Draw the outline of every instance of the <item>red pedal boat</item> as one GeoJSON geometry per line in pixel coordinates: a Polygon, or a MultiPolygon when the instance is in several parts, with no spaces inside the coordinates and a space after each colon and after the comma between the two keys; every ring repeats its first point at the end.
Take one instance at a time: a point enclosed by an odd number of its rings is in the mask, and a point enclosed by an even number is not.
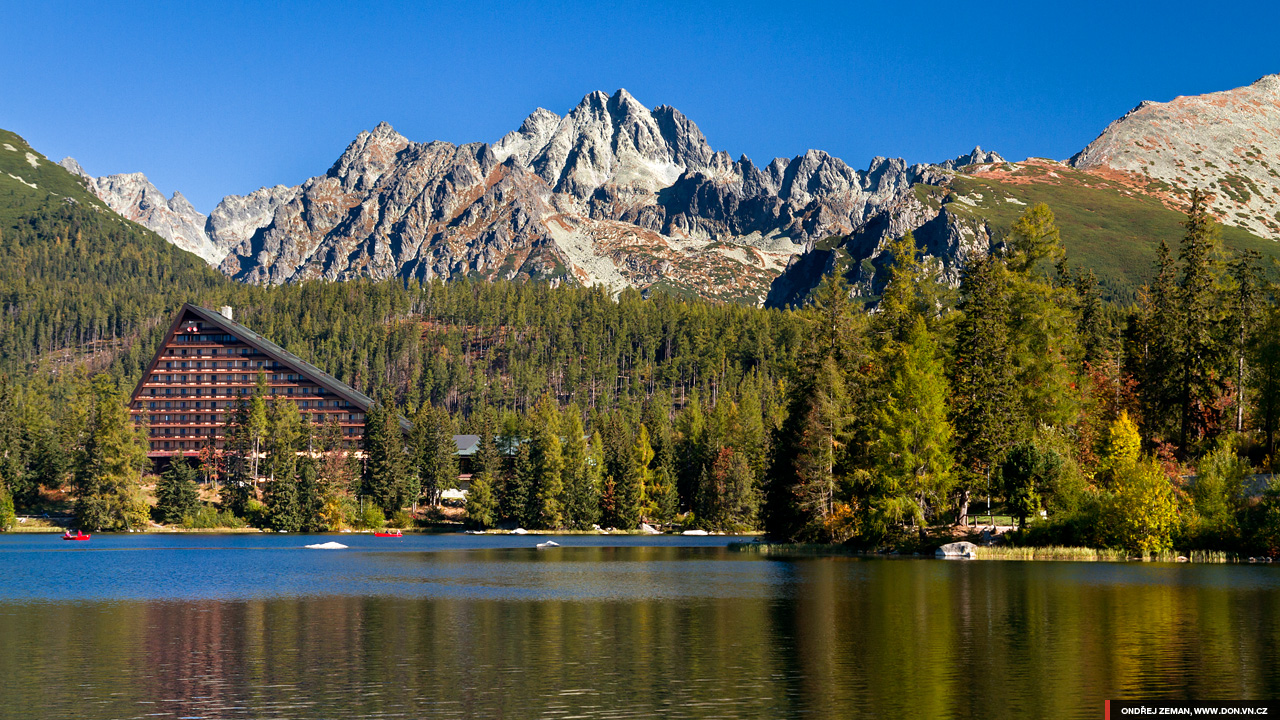
{"type": "Polygon", "coordinates": [[[401,530],[397,529],[386,531],[377,531],[374,533],[375,537],[394,537],[398,538],[403,537],[401,530]]]}
{"type": "Polygon", "coordinates": [[[63,540],[78,541],[86,541],[90,540],[91,536],[90,534],[85,534],[78,529],[74,535],[68,530],[64,534],[62,537],[63,540]]]}

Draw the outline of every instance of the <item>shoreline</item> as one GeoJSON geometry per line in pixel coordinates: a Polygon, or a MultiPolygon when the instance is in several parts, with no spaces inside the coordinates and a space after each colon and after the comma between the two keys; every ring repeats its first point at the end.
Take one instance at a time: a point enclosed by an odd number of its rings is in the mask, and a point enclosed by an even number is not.
{"type": "Polygon", "coordinates": [[[933,553],[900,553],[896,551],[881,552],[862,550],[843,545],[750,542],[733,542],[728,545],[728,551],[774,557],[845,557],[959,560],[1088,562],[1149,562],[1211,564],[1268,564],[1273,562],[1271,558],[1240,556],[1220,551],[1190,551],[1161,553],[1144,556],[1134,555],[1120,550],[1057,546],[1035,547],[977,546],[971,558],[938,556],[933,553]]]}
{"type": "MultiPolygon", "coordinates": [[[[408,535],[561,536],[637,536],[660,537],[705,537],[748,538],[754,535],[711,533],[704,536],[694,535],[686,536],[679,532],[667,532],[653,533],[640,530],[614,530],[610,531],[582,530],[529,530],[523,533],[515,533],[508,530],[488,530],[477,532],[468,531],[460,528],[400,528],[401,532],[408,535]]],[[[249,527],[239,528],[190,528],[163,526],[153,526],[145,529],[128,531],[92,531],[88,534],[117,535],[137,535],[194,534],[214,535],[259,534],[274,535],[278,534],[314,536],[321,535],[371,535],[382,530],[362,529],[313,532],[279,532],[266,529],[249,527]]],[[[14,526],[0,535],[39,534],[62,534],[68,530],[64,527],[30,527],[14,526]]]]}

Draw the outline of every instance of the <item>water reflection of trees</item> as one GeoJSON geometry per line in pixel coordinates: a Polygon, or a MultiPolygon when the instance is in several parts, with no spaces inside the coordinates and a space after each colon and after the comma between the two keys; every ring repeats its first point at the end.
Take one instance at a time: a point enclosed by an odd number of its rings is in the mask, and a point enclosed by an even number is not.
{"type": "Polygon", "coordinates": [[[0,717],[43,716],[114,717],[159,712],[213,716],[357,716],[401,712],[416,716],[513,717],[563,713],[590,716],[740,716],[845,718],[863,715],[929,717],[1095,716],[1103,697],[1229,698],[1278,696],[1279,597],[1266,583],[1233,587],[1248,568],[1133,567],[1047,563],[960,563],[815,559],[765,563],[774,592],[756,597],[565,601],[478,600],[473,598],[321,597],[226,601],[0,605],[0,665],[5,691],[0,717]]]}

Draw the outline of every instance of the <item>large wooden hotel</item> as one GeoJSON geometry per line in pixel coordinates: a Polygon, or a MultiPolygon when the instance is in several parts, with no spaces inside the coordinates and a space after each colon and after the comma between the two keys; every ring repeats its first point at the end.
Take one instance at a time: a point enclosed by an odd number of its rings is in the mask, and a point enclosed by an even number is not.
{"type": "Polygon", "coordinates": [[[219,312],[186,303],[177,314],[158,351],[131,397],[131,410],[137,423],[145,419],[149,428],[149,457],[157,460],[179,456],[196,457],[206,445],[223,448],[226,425],[240,398],[253,394],[260,372],[264,375],[272,398],[295,401],[304,417],[316,423],[338,421],[345,439],[355,445],[363,438],[365,414],[373,400],[233,320],[231,308],[225,307],[219,312]]]}

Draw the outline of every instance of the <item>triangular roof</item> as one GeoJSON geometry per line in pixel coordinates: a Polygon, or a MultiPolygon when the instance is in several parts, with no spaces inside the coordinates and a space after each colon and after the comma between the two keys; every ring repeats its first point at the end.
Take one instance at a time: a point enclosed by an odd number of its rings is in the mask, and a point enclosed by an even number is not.
{"type": "Polygon", "coordinates": [[[481,437],[473,434],[462,434],[452,436],[457,449],[456,454],[463,456],[470,456],[476,454],[481,437]]]}
{"type": "MultiPolygon", "coordinates": [[[[230,319],[215,311],[186,302],[182,307],[165,337],[166,343],[178,328],[184,315],[189,311],[208,324],[217,327],[239,339],[273,360],[298,372],[335,395],[359,408],[361,412],[367,412],[374,400],[308,362],[291,353],[245,326],[230,319]]],[[[412,424],[401,416],[398,420],[403,431],[408,433],[412,428],[412,424]]],[[[159,359],[158,355],[140,381],[139,389],[159,359]]],[[[138,390],[135,390],[134,397],[138,397],[138,390]]]]}

